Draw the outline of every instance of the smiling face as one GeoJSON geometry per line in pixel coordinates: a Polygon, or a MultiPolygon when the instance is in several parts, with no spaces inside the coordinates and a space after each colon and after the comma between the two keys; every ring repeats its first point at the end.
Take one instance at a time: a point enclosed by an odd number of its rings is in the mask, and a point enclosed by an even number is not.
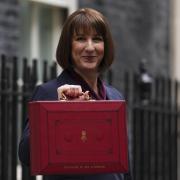
{"type": "Polygon", "coordinates": [[[76,71],[83,72],[91,72],[96,73],[98,72],[98,68],[104,56],[104,41],[102,36],[97,34],[96,31],[92,30],[91,29],[88,33],[84,33],[86,32],[80,30],[78,33],[74,33],[72,39],[72,60],[73,66],[76,71]]]}

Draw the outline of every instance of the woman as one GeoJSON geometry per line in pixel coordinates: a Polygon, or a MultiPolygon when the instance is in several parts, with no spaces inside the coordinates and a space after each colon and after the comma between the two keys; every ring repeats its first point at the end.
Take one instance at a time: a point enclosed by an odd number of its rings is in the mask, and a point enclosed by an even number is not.
{"type": "MultiPolygon", "coordinates": [[[[123,99],[122,95],[114,88],[104,84],[99,77],[100,73],[109,68],[113,61],[114,55],[113,43],[107,22],[103,15],[95,10],[88,8],[80,9],[73,13],[66,21],[63,28],[57,49],[56,55],[57,61],[63,69],[63,71],[57,78],[37,87],[31,100],[55,100],[59,99],[74,100],[86,100],[90,99],[99,100],[106,100],[115,99],[119,100],[123,99]]],[[[57,176],[46,176],[45,180],[82,180],[124,180],[124,174],[98,174],[96,175],[73,175],[65,176],[61,175],[57,176]]],[[[28,120],[19,146],[19,157],[23,164],[29,165],[29,125],[28,120]]]]}

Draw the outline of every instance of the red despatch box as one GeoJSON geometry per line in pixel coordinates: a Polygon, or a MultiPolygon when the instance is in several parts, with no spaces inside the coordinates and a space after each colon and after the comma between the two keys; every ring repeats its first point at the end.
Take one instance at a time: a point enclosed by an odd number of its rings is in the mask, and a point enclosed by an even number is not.
{"type": "Polygon", "coordinates": [[[127,139],[126,118],[125,101],[49,101],[37,101],[35,102],[30,102],[29,105],[30,131],[30,145],[31,167],[31,174],[33,175],[62,174],[86,174],[116,172],[128,172],[128,158],[127,139]]]}

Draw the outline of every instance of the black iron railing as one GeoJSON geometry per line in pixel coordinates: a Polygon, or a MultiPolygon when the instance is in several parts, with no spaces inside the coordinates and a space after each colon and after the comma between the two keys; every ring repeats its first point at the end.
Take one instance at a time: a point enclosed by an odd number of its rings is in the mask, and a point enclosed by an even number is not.
{"type": "MultiPolygon", "coordinates": [[[[127,109],[130,143],[130,159],[134,180],[177,180],[177,125],[179,116],[178,101],[180,90],[178,82],[169,78],[161,77],[152,77],[151,81],[142,81],[140,77],[143,74],[139,74],[130,72],[124,72],[122,75],[125,81],[119,82],[115,82],[113,75],[113,71],[109,71],[104,77],[106,81],[115,86],[120,87],[127,101],[127,109]]],[[[35,177],[30,176],[29,169],[21,165],[17,156],[17,146],[24,126],[24,122],[27,112],[27,104],[28,100],[31,95],[33,90],[39,81],[43,82],[45,82],[57,76],[57,66],[54,62],[49,65],[47,60],[37,64],[38,60],[33,60],[30,65],[29,61],[25,58],[22,60],[15,57],[13,58],[3,56],[0,57],[0,116],[0,179],[4,180],[17,180],[17,166],[22,168],[21,179],[24,180],[35,179],[35,177]],[[42,65],[42,79],[39,80],[38,73],[38,65],[42,65]]]]}

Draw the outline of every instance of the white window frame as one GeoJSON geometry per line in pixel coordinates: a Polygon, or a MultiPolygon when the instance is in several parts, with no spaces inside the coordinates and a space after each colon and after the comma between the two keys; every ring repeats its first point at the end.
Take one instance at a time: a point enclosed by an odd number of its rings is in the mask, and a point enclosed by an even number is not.
{"type": "Polygon", "coordinates": [[[70,14],[76,10],[78,6],[78,0],[28,0],[32,2],[43,3],[49,5],[58,7],[67,8],[68,10],[68,14],[70,14]]]}
{"type": "MultiPolygon", "coordinates": [[[[33,13],[32,11],[33,17],[32,15],[33,21],[33,25],[31,31],[31,43],[30,47],[31,51],[30,53],[31,59],[39,58],[40,57],[40,53],[39,46],[40,48],[39,31],[39,26],[38,11],[35,4],[34,4],[33,13]]],[[[65,8],[67,9],[69,15],[76,10],[77,10],[78,4],[78,0],[30,0],[28,1],[32,3],[39,3],[56,7],[65,8]]],[[[57,39],[58,35],[59,37],[59,32],[56,31],[53,39],[57,39]]],[[[53,49],[56,45],[54,42],[53,49]]]]}

